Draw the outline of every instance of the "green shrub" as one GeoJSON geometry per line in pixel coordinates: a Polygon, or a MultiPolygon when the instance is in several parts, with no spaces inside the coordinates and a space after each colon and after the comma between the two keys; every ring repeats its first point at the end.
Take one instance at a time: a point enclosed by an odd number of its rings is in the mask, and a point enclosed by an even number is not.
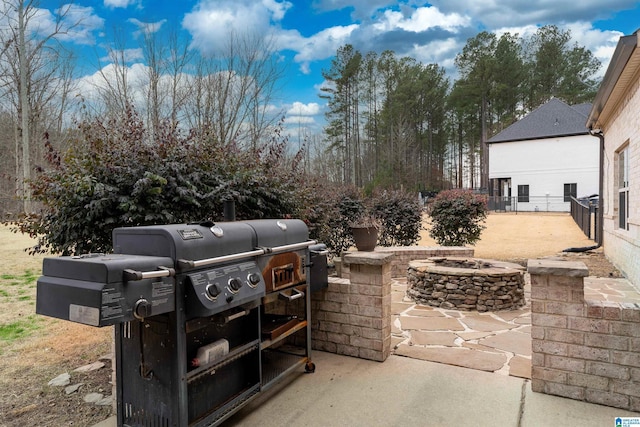
{"type": "Polygon", "coordinates": [[[397,190],[384,190],[374,193],[372,203],[371,211],[375,217],[379,218],[382,223],[381,232],[379,236],[379,245],[384,246],[410,246],[416,244],[420,236],[420,231],[422,227],[422,210],[419,201],[415,196],[405,192],[397,190]]]}
{"type": "Polygon", "coordinates": [[[421,223],[421,211],[418,201],[411,195],[400,191],[384,190],[377,192],[370,198],[365,198],[360,190],[352,186],[325,185],[316,188],[314,201],[308,204],[313,208],[307,209],[305,218],[310,226],[311,237],[326,244],[332,256],[337,256],[354,246],[351,228],[353,224],[363,217],[373,217],[377,219],[381,226],[377,245],[386,246],[407,246],[415,244],[419,238],[421,223]]]}
{"type": "Polygon", "coordinates": [[[14,223],[20,231],[39,238],[38,245],[31,249],[31,253],[51,251],[63,254],[75,254],[91,252],[110,252],[112,247],[111,233],[114,227],[155,224],[223,220],[224,201],[235,200],[238,219],[295,217],[299,215],[300,197],[305,190],[303,176],[298,167],[300,158],[287,155],[285,140],[274,140],[261,150],[241,150],[233,144],[222,146],[207,129],[186,132],[163,123],[150,138],[143,122],[133,110],[127,110],[122,116],[110,119],[105,123],[97,119],[82,123],[76,138],[65,153],[57,153],[48,142],[50,168],[39,172],[31,184],[33,197],[44,208],[36,214],[23,216],[14,223]]]}
{"type": "Polygon", "coordinates": [[[324,207],[322,214],[318,219],[318,232],[315,238],[325,244],[333,256],[340,256],[341,253],[351,248],[354,244],[353,236],[351,232],[351,224],[353,220],[361,215],[365,210],[364,204],[361,193],[357,188],[350,186],[326,186],[323,191],[319,193],[320,199],[316,205],[324,207]]]}
{"type": "Polygon", "coordinates": [[[432,221],[432,227],[429,234],[441,245],[448,246],[463,246],[467,244],[474,245],[480,238],[480,234],[485,227],[481,224],[485,220],[487,212],[486,198],[475,194],[468,190],[447,190],[439,193],[431,203],[430,208],[430,214],[432,221]]]}

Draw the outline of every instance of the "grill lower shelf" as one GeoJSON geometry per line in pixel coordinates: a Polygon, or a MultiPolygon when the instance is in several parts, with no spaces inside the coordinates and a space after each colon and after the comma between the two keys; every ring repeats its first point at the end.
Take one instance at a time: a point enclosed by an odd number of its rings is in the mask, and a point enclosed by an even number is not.
{"type": "Polygon", "coordinates": [[[255,397],[257,396],[260,391],[259,385],[257,385],[236,396],[226,404],[217,410],[213,415],[201,420],[191,423],[190,427],[208,426],[207,427],[217,426],[235,413],[235,411],[251,401],[255,397]]]}
{"type": "Polygon", "coordinates": [[[305,349],[301,347],[284,346],[276,350],[264,350],[262,354],[262,389],[264,390],[275,384],[278,380],[307,363],[309,359],[305,354],[305,349]]]}

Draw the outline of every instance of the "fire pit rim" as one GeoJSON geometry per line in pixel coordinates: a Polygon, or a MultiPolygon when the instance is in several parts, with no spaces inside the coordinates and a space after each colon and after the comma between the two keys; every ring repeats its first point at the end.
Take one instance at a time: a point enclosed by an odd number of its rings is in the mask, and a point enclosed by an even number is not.
{"type": "Polygon", "coordinates": [[[509,274],[526,271],[526,268],[518,264],[504,261],[489,259],[470,257],[445,257],[439,256],[418,260],[413,260],[409,262],[409,267],[417,270],[423,272],[458,275],[459,276],[489,276],[509,274]],[[472,260],[478,263],[481,268],[466,267],[462,266],[456,267],[441,265],[443,260],[452,261],[458,261],[462,262],[472,260]]]}

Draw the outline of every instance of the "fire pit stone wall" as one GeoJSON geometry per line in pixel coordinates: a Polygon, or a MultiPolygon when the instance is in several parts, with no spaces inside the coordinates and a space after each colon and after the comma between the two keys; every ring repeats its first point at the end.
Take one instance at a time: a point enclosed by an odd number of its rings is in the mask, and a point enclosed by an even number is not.
{"type": "Polygon", "coordinates": [[[444,257],[433,257],[425,260],[416,260],[409,263],[407,296],[418,303],[447,309],[466,310],[476,310],[480,312],[515,309],[522,307],[525,303],[524,290],[524,267],[517,264],[492,260],[486,260],[474,258],[444,257]]]}

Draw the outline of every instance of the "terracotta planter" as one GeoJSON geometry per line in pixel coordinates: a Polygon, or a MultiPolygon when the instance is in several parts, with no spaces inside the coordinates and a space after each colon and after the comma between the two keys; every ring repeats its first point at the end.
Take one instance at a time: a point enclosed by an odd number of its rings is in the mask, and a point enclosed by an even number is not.
{"type": "Polygon", "coordinates": [[[373,251],[376,245],[378,236],[378,229],[375,227],[352,227],[352,232],[354,239],[356,247],[359,251],[373,251]]]}

